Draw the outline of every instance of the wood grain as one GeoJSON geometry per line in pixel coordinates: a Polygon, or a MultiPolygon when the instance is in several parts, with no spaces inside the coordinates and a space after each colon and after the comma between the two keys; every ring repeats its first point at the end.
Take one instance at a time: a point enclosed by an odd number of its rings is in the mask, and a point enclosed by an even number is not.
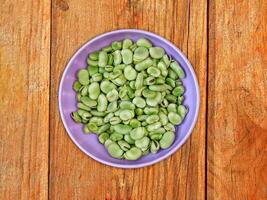
{"type": "Polygon", "coordinates": [[[12,1],[2,0],[0,7],[0,111],[1,115],[0,122],[1,137],[0,142],[0,199],[48,199],[48,169],[49,113],[49,85],[50,79],[49,75],[50,67],[50,0],[21,1],[17,0],[12,1]]]}
{"type": "Polygon", "coordinates": [[[183,1],[135,0],[102,0],[97,2],[92,0],[80,0],[78,4],[75,0],[55,0],[52,7],[52,46],[51,81],[51,98],[50,121],[51,126],[50,147],[50,187],[49,198],[54,199],[137,199],[204,199],[205,193],[205,136],[206,96],[207,34],[207,4],[206,0],[192,1],[183,1]],[[192,135],[185,145],[171,157],[155,165],[140,169],[126,170],[109,167],[95,161],[83,154],[71,141],[67,135],[59,116],[57,102],[58,87],[61,75],[68,60],[76,49],[87,40],[99,34],[121,28],[137,28],[152,31],[170,40],[180,48],[188,57],[194,67],[198,77],[201,91],[201,105],[199,119],[192,135]]]}
{"type": "Polygon", "coordinates": [[[208,102],[208,195],[208,199],[267,199],[267,90],[267,10],[267,4],[265,0],[252,1],[254,0],[241,1],[237,0],[233,1],[222,1],[216,0],[210,2],[209,15],[209,42],[209,69],[208,102]]]}

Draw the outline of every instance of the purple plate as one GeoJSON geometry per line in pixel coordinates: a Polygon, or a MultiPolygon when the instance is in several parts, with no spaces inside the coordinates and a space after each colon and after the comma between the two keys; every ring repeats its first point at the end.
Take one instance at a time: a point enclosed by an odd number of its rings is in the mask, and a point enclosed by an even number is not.
{"type": "Polygon", "coordinates": [[[85,43],[73,56],[68,63],[62,76],[59,88],[59,107],[60,113],[64,126],[72,140],[83,152],[98,161],[104,164],[116,167],[125,168],[138,168],[154,164],[166,158],[172,154],[182,146],[190,135],[198,117],[200,99],[199,94],[199,88],[195,73],[191,65],[182,52],[169,41],[155,34],[146,31],[131,29],[125,29],[123,30],[117,30],[100,35],[85,43]],[[76,74],[78,70],[87,67],[86,60],[89,53],[98,50],[116,40],[122,40],[126,38],[129,38],[135,41],[141,37],[145,37],[151,41],[153,45],[162,47],[173,58],[178,61],[183,68],[187,76],[182,80],[186,90],[185,95],[184,105],[188,106],[189,111],[182,124],[176,127],[176,138],[171,147],[165,150],[161,150],[155,154],[148,154],[135,161],[131,161],[116,159],[111,157],[103,145],[99,143],[96,134],[83,134],[82,125],[75,123],[70,116],[71,112],[76,110],[76,97],[75,93],[72,89],[72,85],[76,78],[76,74]]]}

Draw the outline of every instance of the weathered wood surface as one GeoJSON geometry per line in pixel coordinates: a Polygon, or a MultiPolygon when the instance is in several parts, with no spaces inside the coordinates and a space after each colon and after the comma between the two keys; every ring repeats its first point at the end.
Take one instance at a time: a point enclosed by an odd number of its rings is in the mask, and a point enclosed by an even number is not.
{"type": "Polygon", "coordinates": [[[0,6],[0,114],[1,112],[0,122],[0,199],[48,199],[48,182],[49,126],[49,94],[50,72],[50,0],[44,0],[25,1],[13,0],[15,1],[2,0],[0,6]]]}
{"type": "Polygon", "coordinates": [[[254,1],[250,0],[246,1],[222,1],[216,0],[210,2],[209,15],[209,59],[208,110],[208,172],[207,176],[208,180],[207,190],[209,199],[267,199],[267,86],[267,4],[265,0],[254,1]]]}

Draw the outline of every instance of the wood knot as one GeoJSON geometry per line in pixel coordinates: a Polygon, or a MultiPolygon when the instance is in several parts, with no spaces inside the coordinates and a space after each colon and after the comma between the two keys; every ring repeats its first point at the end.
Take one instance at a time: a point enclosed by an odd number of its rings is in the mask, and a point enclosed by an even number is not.
{"type": "Polygon", "coordinates": [[[56,2],[56,6],[60,8],[58,9],[61,9],[62,11],[66,11],[70,8],[69,7],[68,3],[64,0],[57,0],[56,2]]]}

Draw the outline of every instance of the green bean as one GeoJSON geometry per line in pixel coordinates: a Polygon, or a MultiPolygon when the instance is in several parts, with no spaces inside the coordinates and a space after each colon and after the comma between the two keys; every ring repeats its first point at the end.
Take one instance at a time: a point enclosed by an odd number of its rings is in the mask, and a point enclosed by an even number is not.
{"type": "Polygon", "coordinates": [[[122,134],[129,134],[131,132],[132,128],[132,127],[128,125],[118,124],[113,126],[115,127],[114,128],[115,132],[122,134]]]}
{"type": "Polygon", "coordinates": [[[114,41],[111,46],[112,46],[112,49],[115,50],[120,50],[122,47],[122,42],[118,41],[114,41]]]}
{"type": "Polygon", "coordinates": [[[130,81],[129,84],[130,87],[134,90],[135,90],[135,81],[130,81]]]}
{"type": "Polygon", "coordinates": [[[124,64],[128,64],[127,65],[132,63],[133,59],[133,54],[131,50],[127,49],[123,49],[121,52],[122,59],[124,64]]]}
{"type": "Polygon", "coordinates": [[[113,70],[115,73],[115,71],[119,71],[120,69],[121,73],[119,75],[123,72],[121,71],[124,70],[126,66],[125,64],[118,64],[117,66],[116,64],[113,70]]]}
{"type": "Polygon", "coordinates": [[[150,49],[149,47],[149,52],[151,57],[157,59],[158,59],[162,58],[165,52],[163,48],[159,47],[151,47],[150,49]]]}
{"type": "Polygon", "coordinates": [[[161,72],[160,71],[158,68],[154,67],[150,67],[147,69],[147,73],[152,76],[155,77],[159,77],[161,72]]]}
{"type": "Polygon", "coordinates": [[[177,107],[177,111],[179,115],[183,118],[184,118],[188,111],[188,110],[184,105],[180,105],[177,107]]]}
{"type": "Polygon", "coordinates": [[[113,113],[110,113],[106,115],[103,120],[105,122],[103,123],[108,123],[110,120],[114,115],[113,113]]]}
{"type": "Polygon", "coordinates": [[[124,39],[126,40],[123,40],[122,47],[124,49],[129,49],[132,44],[133,44],[132,40],[128,39],[124,39]]]}
{"type": "Polygon", "coordinates": [[[160,92],[157,92],[155,97],[151,98],[146,98],[146,101],[147,105],[154,107],[158,105],[160,103],[161,99],[161,97],[162,97],[160,92]]]}
{"type": "Polygon", "coordinates": [[[134,128],[140,127],[141,125],[140,121],[139,121],[136,119],[131,119],[130,124],[131,127],[134,128]]]}
{"type": "Polygon", "coordinates": [[[175,79],[175,84],[176,86],[180,86],[183,85],[181,80],[177,79],[176,81],[175,79]]]}
{"type": "Polygon", "coordinates": [[[99,67],[97,66],[90,66],[90,68],[89,66],[87,70],[89,74],[91,76],[97,73],[98,73],[99,67]]]}
{"type": "Polygon", "coordinates": [[[151,115],[149,116],[148,116],[146,120],[147,124],[152,124],[158,121],[159,121],[159,116],[157,115],[151,115]]]}
{"type": "Polygon", "coordinates": [[[136,160],[141,157],[142,153],[142,152],[139,148],[135,147],[132,147],[132,148],[124,153],[124,158],[128,160],[136,160]]]}
{"type": "Polygon", "coordinates": [[[155,91],[165,91],[167,89],[166,84],[163,84],[159,85],[150,85],[149,88],[150,90],[155,91]]]}
{"type": "Polygon", "coordinates": [[[105,67],[107,65],[108,61],[108,55],[106,51],[101,51],[99,54],[98,66],[101,67],[105,67]]]}
{"type": "Polygon", "coordinates": [[[161,134],[154,134],[150,136],[151,140],[153,140],[156,141],[154,140],[159,141],[162,137],[164,135],[161,134]]]}
{"type": "Polygon", "coordinates": [[[94,60],[94,61],[98,60],[99,52],[97,51],[95,52],[93,52],[89,54],[89,59],[94,60]]]}
{"type": "Polygon", "coordinates": [[[166,64],[162,61],[160,61],[157,65],[161,72],[162,76],[166,77],[168,74],[168,72],[166,64]]]}
{"type": "Polygon", "coordinates": [[[92,132],[97,133],[98,129],[97,125],[95,123],[89,122],[87,125],[88,130],[92,132]]]}
{"type": "Polygon", "coordinates": [[[127,92],[128,96],[130,99],[134,98],[135,94],[133,89],[129,86],[127,86],[127,92]]]}
{"type": "MultiPolygon", "coordinates": [[[[165,107],[167,107],[169,104],[167,100],[166,99],[162,99],[161,104],[160,102],[160,106],[165,107]]],[[[164,96],[163,95],[163,97],[164,97],[164,96]]]]}
{"type": "Polygon", "coordinates": [[[98,70],[99,73],[103,74],[105,71],[106,73],[105,68],[106,67],[99,67],[98,70]]]}
{"type": "Polygon", "coordinates": [[[160,147],[163,149],[165,149],[169,148],[174,141],[175,137],[175,134],[174,133],[169,131],[169,132],[164,133],[164,134],[159,143],[160,143],[160,147]]]}
{"type": "Polygon", "coordinates": [[[134,110],[135,108],[135,106],[132,102],[128,101],[121,101],[119,107],[122,109],[134,110]]]}
{"type": "Polygon", "coordinates": [[[109,92],[108,92],[106,97],[109,102],[113,102],[118,100],[119,96],[117,91],[118,90],[114,89],[112,90],[109,92]]]}
{"type": "Polygon", "coordinates": [[[122,61],[121,51],[119,50],[117,50],[113,52],[113,61],[115,65],[119,65],[122,61]]]}
{"type": "Polygon", "coordinates": [[[148,125],[146,121],[144,121],[141,123],[141,127],[142,126],[144,127],[148,125]]]}
{"type": "Polygon", "coordinates": [[[105,124],[101,126],[100,126],[98,130],[98,134],[99,132],[100,134],[106,131],[110,128],[110,124],[105,124]]]}
{"type": "Polygon", "coordinates": [[[142,95],[146,98],[153,98],[157,96],[157,92],[147,89],[145,89],[142,91],[142,95]]]}
{"type": "Polygon", "coordinates": [[[90,133],[90,131],[87,126],[88,125],[84,125],[83,128],[83,132],[87,134],[88,133],[90,133]]]}
{"type": "Polygon", "coordinates": [[[161,127],[162,128],[159,128],[153,131],[149,132],[149,136],[151,136],[155,134],[160,134],[161,135],[167,131],[165,129],[161,127]]]}
{"type": "Polygon", "coordinates": [[[114,143],[111,139],[107,139],[104,144],[104,145],[107,149],[110,144],[114,143]]]}
{"type": "MultiPolygon", "coordinates": [[[[113,71],[113,66],[109,65],[106,65],[104,68],[106,72],[103,73],[103,75],[108,72],[111,72],[113,71]]],[[[109,74],[110,73],[108,73],[108,74],[109,74]]]]}
{"type": "Polygon", "coordinates": [[[107,108],[107,112],[109,113],[114,112],[118,109],[117,106],[117,101],[115,101],[110,103],[109,103],[107,108]]]}
{"type": "Polygon", "coordinates": [[[140,149],[145,149],[149,146],[150,140],[148,137],[143,137],[143,138],[136,140],[135,141],[135,146],[139,148],[140,149]]]}
{"type": "Polygon", "coordinates": [[[92,110],[91,109],[90,107],[85,105],[86,104],[81,103],[78,103],[77,106],[78,108],[88,111],[92,110]]]}
{"type": "Polygon", "coordinates": [[[165,130],[168,131],[175,131],[175,126],[171,123],[167,123],[164,127],[165,130]]]}
{"type": "Polygon", "coordinates": [[[182,119],[180,115],[174,112],[170,112],[168,115],[168,118],[170,122],[174,125],[179,125],[182,121],[182,119]]]}
{"type": "Polygon", "coordinates": [[[116,158],[121,158],[124,152],[120,147],[119,145],[115,143],[110,143],[112,144],[108,145],[107,149],[109,154],[113,157],[116,158]]]}
{"type": "Polygon", "coordinates": [[[102,144],[104,144],[107,140],[109,138],[109,134],[107,133],[101,133],[98,138],[99,142],[102,144]]]}
{"type": "Polygon", "coordinates": [[[92,82],[98,82],[102,80],[103,78],[102,74],[98,73],[95,74],[91,76],[93,77],[91,78],[92,82]]]}
{"type": "Polygon", "coordinates": [[[106,111],[108,103],[106,96],[104,94],[100,94],[98,98],[98,102],[97,109],[99,112],[103,112],[106,111]]]}
{"type": "Polygon", "coordinates": [[[123,139],[123,135],[115,132],[116,133],[112,133],[110,136],[110,139],[115,142],[123,139]]]}
{"type": "Polygon", "coordinates": [[[99,83],[95,82],[94,82],[90,84],[88,89],[89,95],[90,98],[94,100],[96,100],[100,94],[100,90],[99,83]]]}
{"type": "Polygon", "coordinates": [[[134,52],[133,59],[135,61],[139,61],[139,62],[145,59],[149,56],[149,52],[147,48],[143,47],[140,47],[136,48],[134,52]]]}
{"type": "Polygon", "coordinates": [[[166,125],[168,122],[168,118],[166,114],[162,112],[159,112],[159,119],[162,125],[166,125]]]}
{"type": "Polygon", "coordinates": [[[118,117],[111,117],[109,121],[111,125],[115,125],[120,123],[121,121],[122,120],[118,117]]]}
{"type": "Polygon", "coordinates": [[[103,80],[100,85],[100,88],[102,92],[106,94],[110,91],[116,88],[116,86],[111,82],[107,80],[103,80]]]}
{"type": "Polygon", "coordinates": [[[158,76],[160,77],[156,78],[155,84],[159,84],[157,85],[161,84],[164,84],[165,82],[165,78],[161,77],[163,76],[158,76]]]}
{"type": "Polygon", "coordinates": [[[72,112],[71,115],[72,118],[75,122],[80,123],[82,122],[82,120],[78,113],[79,112],[72,112]]]}
{"type": "Polygon", "coordinates": [[[156,122],[152,124],[150,124],[147,126],[147,130],[150,132],[155,130],[161,127],[161,123],[160,122],[156,122]]]}
{"type": "Polygon", "coordinates": [[[88,93],[88,89],[90,88],[86,86],[82,86],[80,89],[80,92],[81,96],[86,96],[88,93]]]}
{"type": "Polygon", "coordinates": [[[93,116],[87,111],[81,109],[77,109],[79,110],[77,111],[80,116],[83,120],[88,121],[90,118],[91,117],[93,116]]]}
{"type": "Polygon", "coordinates": [[[177,99],[176,96],[169,94],[168,93],[165,97],[165,99],[166,99],[171,103],[176,103],[177,99]]]}
{"type": "Polygon", "coordinates": [[[136,47],[137,49],[137,44],[132,44],[129,48],[130,50],[135,51],[136,47]]]}
{"type": "Polygon", "coordinates": [[[150,41],[144,38],[139,38],[141,39],[138,39],[136,43],[138,47],[139,46],[140,48],[140,46],[148,48],[152,47],[152,45],[150,41]]]}
{"type": "Polygon", "coordinates": [[[179,77],[178,76],[173,70],[169,68],[168,71],[168,77],[169,77],[174,80],[175,80],[179,77]]]}
{"type": "Polygon", "coordinates": [[[129,110],[122,110],[119,115],[119,118],[120,116],[121,120],[126,121],[126,120],[130,120],[133,116],[129,110]]]}
{"type": "Polygon", "coordinates": [[[170,104],[169,104],[167,108],[168,112],[177,112],[177,108],[176,104],[172,103],[170,104]]]}
{"type": "Polygon", "coordinates": [[[165,63],[168,68],[170,65],[171,60],[167,54],[165,54],[162,58],[163,62],[165,63]]]}
{"type": "Polygon", "coordinates": [[[135,89],[140,89],[143,85],[143,81],[144,77],[143,73],[138,73],[136,78],[135,85],[135,89]]]}
{"type": "Polygon", "coordinates": [[[130,135],[124,135],[124,140],[129,144],[134,144],[135,142],[136,141],[132,139],[130,135]]]}
{"type": "Polygon", "coordinates": [[[144,86],[142,86],[142,87],[136,90],[134,94],[136,97],[141,97],[142,95],[143,90],[147,88],[144,86]]]}
{"type": "Polygon", "coordinates": [[[172,92],[173,95],[178,96],[182,95],[185,91],[184,87],[182,86],[178,86],[174,88],[172,92]]]}
{"type": "Polygon", "coordinates": [[[159,142],[157,141],[152,141],[151,144],[150,148],[150,152],[154,154],[157,153],[160,147],[159,142]]]}
{"type": "Polygon", "coordinates": [[[115,85],[120,86],[124,85],[126,82],[127,81],[123,74],[120,75],[120,76],[113,80],[112,81],[115,85]]]}
{"type": "MultiPolygon", "coordinates": [[[[109,54],[108,57],[108,65],[112,66],[113,64],[114,58],[112,54],[109,54]]],[[[106,71],[106,66],[105,69],[106,71]]]]}
{"type": "Polygon", "coordinates": [[[179,78],[184,78],[185,76],[185,74],[183,70],[180,66],[175,60],[174,63],[173,61],[170,65],[170,68],[177,74],[179,78]]]}
{"type": "Polygon", "coordinates": [[[90,123],[93,123],[97,125],[98,126],[100,126],[104,124],[103,119],[104,118],[98,117],[94,117],[96,116],[92,117],[91,116],[90,123]]]}
{"type": "Polygon", "coordinates": [[[77,101],[80,102],[80,100],[82,96],[80,93],[77,93],[76,96],[77,101]]]}
{"type": "Polygon", "coordinates": [[[78,79],[78,81],[83,85],[88,85],[89,83],[89,74],[87,70],[86,69],[82,69],[80,70],[79,71],[77,75],[78,79]]]}
{"type": "Polygon", "coordinates": [[[136,108],[135,111],[136,115],[138,116],[143,114],[143,109],[141,108],[136,108]]]}
{"type": "Polygon", "coordinates": [[[129,144],[125,141],[121,140],[117,142],[119,143],[118,144],[123,151],[127,151],[131,148],[130,144],[129,144]]]}
{"type": "Polygon", "coordinates": [[[146,101],[141,97],[135,97],[132,102],[134,103],[132,104],[134,104],[139,108],[144,108],[146,105],[146,101]]]}
{"type": "Polygon", "coordinates": [[[130,132],[130,136],[133,140],[137,140],[143,138],[145,134],[145,130],[144,127],[139,127],[135,128],[130,132]]]}
{"type": "Polygon", "coordinates": [[[177,104],[180,105],[183,103],[184,97],[183,95],[179,96],[177,98],[177,104]]]}
{"type": "Polygon", "coordinates": [[[76,81],[74,82],[72,88],[73,86],[74,91],[78,92],[82,85],[81,84],[79,81],[76,81]]]}
{"type": "Polygon", "coordinates": [[[93,60],[89,58],[87,60],[87,64],[90,66],[98,66],[98,60],[93,60]]]}
{"type": "Polygon", "coordinates": [[[159,110],[158,107],[147,107],[144,109],[144,113],[148,115],[151,115],[158,114],[159,110]]]}
{"type": "Polygon", "coordinates": [[[153,63],[152,59],[148,57],[149,58],[147,58],[144,60],[140,62],[135,65],[135,69],[138,71],[142,71],[150,67],[153,63]]]}
{"type": "Polygon", "coordinates": [[[147,76],[149,77],[145,78],[144,83],[144,85],[151,85],[155,84],[156,80],[155,77],[151,76],[147,76]]]}
{"type": "Polygon", "coordinates": [[[137,76],[137,72],[135,70],[131,65],[127,65],[124,70],[124,75],[127,80],[132,81],[130,80],[135,80],[137,76]]]}
{"type": "Polygon", "coordinates": [[[108,53],[112,51],[113,50],[111,46],[106,46],[102,48],[102,51],[104,51],[108,53]]]}

